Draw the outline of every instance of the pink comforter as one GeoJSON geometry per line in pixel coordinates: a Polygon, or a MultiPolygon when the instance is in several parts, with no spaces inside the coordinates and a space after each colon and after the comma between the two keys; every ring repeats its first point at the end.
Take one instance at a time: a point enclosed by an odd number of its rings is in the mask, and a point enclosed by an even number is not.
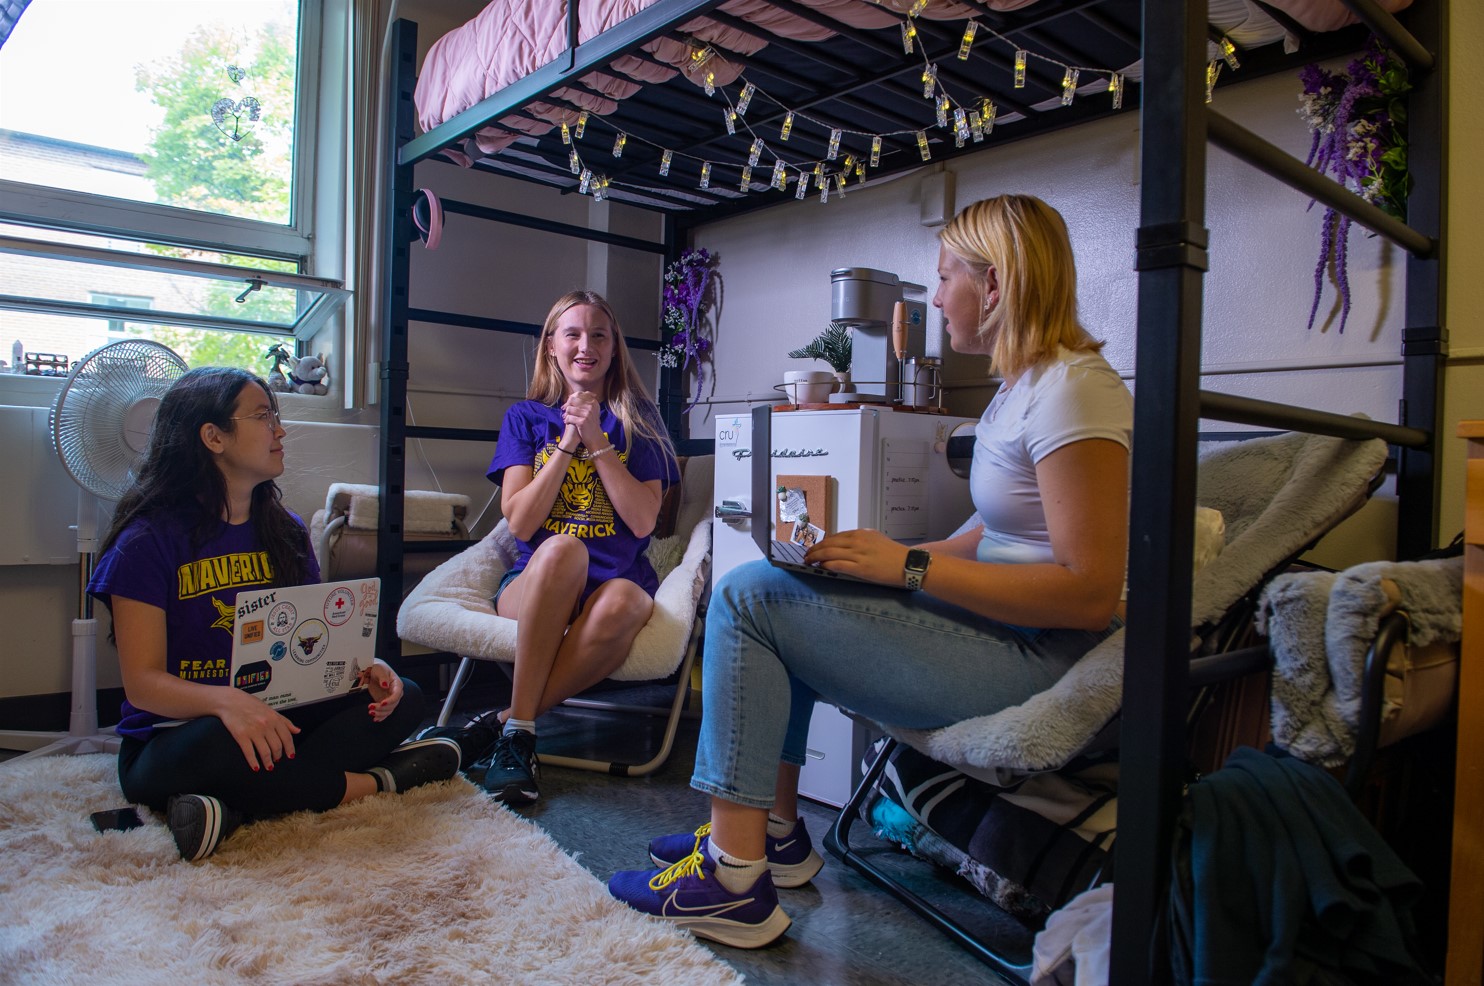
{"type": "MultiPolygon", "coordinates": [[[[420,124],[426,132],[562,55],[566,47],[567,0],[492,0],[475,18],[436,41],[428,52],[414,94],[420,124]]],[[[717,86],[733,83],[745,69],[741,58],[759,51],[767,43],[702,16],[682,25],[677,31],[716,45],[734,57],[715,56],[696,67],[687,44],[667,39],[654,40],[644,48],[660,65],[627,55],[614,60],[605,72],[593,71],[580,78],[593,91],[558,88],[552,96],[602,116],[616,111],[618,100],[635,94],[642,84],[664,82],[681,72],[699,87],[711,73],[717,86]]],[[[525,113],[500,119],[505,128],[484,128],[473,137],[479,151],[490,155],[518,139],[511,130],[538,136],[563,122],[574,123],[578,113],[568,108],[539,101],[527,105],[525,113]]],[[[835,33],[759,0],[730,0],[718,9],[782,37],[803,41],[822,41],[835,33]]],[[[913,0],[798,0],[848,27],[879,28],[895,25],[913,0]]],[[[646,7],[656,0],[580,0],[579,43],[585,42],[646,7]]],[[[1311,30],[1328,32],[1355,22],[1355,16],[1337,0],[1268,0],[1311,30]]],[[[946,0],[932,3],[922,15],[933,19],[962,20],[973,15],[972,9],[946,0]]],[[[1037,0],[985,0],[994,9],[1011,10],[1030,5],[1037,0]]],[[[1412,0],[1379,0],[1389,12],[1407,7],[1412,0]]],[[[464,158],[457,150],[449,156],[464,158]]]]}

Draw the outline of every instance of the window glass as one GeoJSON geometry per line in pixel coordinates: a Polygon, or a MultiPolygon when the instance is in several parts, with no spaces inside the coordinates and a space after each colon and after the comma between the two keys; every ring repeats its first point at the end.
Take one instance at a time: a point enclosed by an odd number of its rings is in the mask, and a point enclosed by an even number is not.
{"type": "Polygon", "coordinates": [[[0,143],[0,177],[13,181],[286,225],[292,222],[299,2],[290,0],[32,0],[0,53],[0,143]]]}

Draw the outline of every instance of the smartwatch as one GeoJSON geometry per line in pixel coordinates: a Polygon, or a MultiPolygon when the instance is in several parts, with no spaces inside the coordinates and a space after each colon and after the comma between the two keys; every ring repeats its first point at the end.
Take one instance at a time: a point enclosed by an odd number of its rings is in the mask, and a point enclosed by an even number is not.
{"type": "Polygon", "coordinates": [[[916,591],[922,588],[923,580],[931,561],[931,556],[928,551],[917,548],[910,548],[907,554],[904,566],[904,584],[906,589],[916,591]]]}

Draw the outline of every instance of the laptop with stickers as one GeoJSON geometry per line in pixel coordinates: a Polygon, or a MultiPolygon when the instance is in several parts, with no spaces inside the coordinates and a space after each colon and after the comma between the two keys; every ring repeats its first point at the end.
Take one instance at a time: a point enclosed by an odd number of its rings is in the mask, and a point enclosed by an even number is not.
{"type": "Polygon", "coordinates": [[[380,579],[371,578],[277,588],[244,590],[237,594],[230,679],[233,686],[255,694],[272,708],[285,708],[335,698],[360,688],[359,673],[373,664],[376,653],[380,579]]]}

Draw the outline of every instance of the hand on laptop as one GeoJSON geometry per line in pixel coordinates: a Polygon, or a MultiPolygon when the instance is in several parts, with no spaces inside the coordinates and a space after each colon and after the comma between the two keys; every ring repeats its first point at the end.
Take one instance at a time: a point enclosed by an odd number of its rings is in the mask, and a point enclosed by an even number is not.
{"type": "Polygon", "coordinates": [[[360,672],[362,682],[366,687],[371,698],[369,712],[374,721],[380,722],[386,719],[395,710],[403,695],[403,687],[400,677],[385,663],[378,658],[371,667],[360,672]]]}
{"type": "Polygon", "coordinates": [[[301,731],[298,727],[255,696],[235,688],[214,689],[220,704],[215,713],[238,743],[250,767],[255,771],[262,769],[272,770],[275,763],[285,757],[292,758],[295,754],[293,736],[301,731]]]}
{"type": "Polygon", "coordinates": [[[814,545],[805,555],[806,562],[861,579],[889,586],[901,586],[907,547],[874,529],[857,529],[829,535],[814,545]]]}

